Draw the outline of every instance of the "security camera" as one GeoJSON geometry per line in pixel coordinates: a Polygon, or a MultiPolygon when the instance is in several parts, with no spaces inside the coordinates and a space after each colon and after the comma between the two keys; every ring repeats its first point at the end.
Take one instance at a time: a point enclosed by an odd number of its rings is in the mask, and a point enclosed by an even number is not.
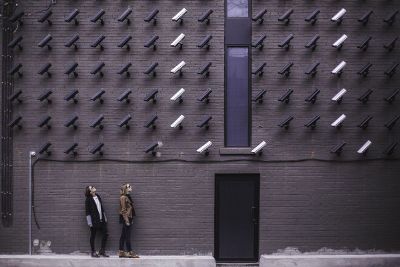
{"type": "Polygon", "coordinates": [[[262,153],[263,148],[267,145],[266,141],[262,141],[261,143],[257,145],[254,149],[251,150],[251,153],[256,154],[257,154],[261,155],[262,153]]]}
{"type": "Polygon", "coordinates": [[[357,75],[363,75],[361,76],[366,77],[369,73],[369,71],[372,66],[372,64],[370,63],[368,63],[362,67],[360,71],[356,72],[359,74],[357,75]]]}
{"type": "Polygon", "coordinates": [[[278,19],[278,21],[285,22],[285,23],[287,26],[290,22],[290,18],[291,14],[295,11],[292,9],[287,10],[283,15],[281,15],[278,19]]]}
{"type": "Polygon", "coordinates": [[[89,151],[91,154],[95,155],[97,152],[101,157],[104,153],[103,151],[104,143],[100,143],[102,142],[98,143],[92,147],[89,151]]]}
{"type": "Polygon", "coordinates": [[[181,61],[181,62],[172,69],[171,68],[171,73],[176,74],[178,71],[180,76],[182,76],[183,73],[182,70],[185,65],[186,65],[185,61],[181,61]]]}
{"type": "Polygon", "coordinates": [[[346,142],[343,142],[339,143],[340,144],[334,146],[330,151],[332,153],[336,153],[334,154],[340,155],[342,153],[343,149],[346,144],[346,142]]]}
{"type": "Polygon", "coordinates": [[[318,94],[320,93],[320,90],[318,89],[316,89],[313,93],[306,98],[305,101],[313,104],[316,102],[318,94]]]}
{"type": "Polygon", "coordinates": [[[77,25],[79,24],[79,22],[76,17],[77,17],[77,15],[81,12],[77,9],[75,9],[65,18],[65,22],[66,22],[70,23],[73,19],[75,23],[75,25],[77,25]]]}
{"type": "Polygon", "coordinates": [[[154,35],[149,41],[145,43],[144,47],[148,48],[153,47],[153,50],[156,50],[156,42],[159,38],[159,36],[158,35],[154,35]]]}
{"type": "Polygon", "coordinates": [[[278,124],[279,127],[287,129],[289,128],[291,121],[295,118],[292,116],[287,117],[285,120],[284,120],[278,124]]]}
{"type": "Polygon", "coordinates": [[[257,49],[262,50],[264,46],[264,42],[267,36],[266,35],[262,35],[264,36],[261,36],[253,42],[252,41],[252,45],[250,45],[254,48],[259,48],[257,49]]]}
{"type": "Polygon", "coordinates": [[[389,96],[384,98],[384,100],[390,104],[395,100],[397,95],[399,94],[400,90],[400,89],[396,89],[398,90],[393,91],[389,96]]]}
{"type": "Polygon", "coordinates": [[[318,70],[317,70],[319,65],[321,64],[318,62],[317,62],[315,63],[308,68],[305,73],[305,74],[313,76],[315,76],[318,70]]]}
{"type": "Polygon", "coordinates": [[[209,70],[212,65],[212,62],[207,62],[209,63],[206,63],[202,66],[201,67],[199,71],[196,73],[200,75],[205,75],[207,77],[209,76],[210,70],[209,70]]]}
{"type": "Polygon", "coordinates": [[[92,48],[96,48],[96,47],[100,46],[100,49],[103,50],[104,50],[104,48],[102,44],[101,44],[106,37],[104,35],[100,35],[91,45],[92,48]]]}
{"type": "Polygon", "coordinates": [[[344,34],[331,45],[339,50],[342,48],[344,41],[349,37],[345,34],[344,34]]]}
{"type": "Polygon", "coordinates": [[[156,124],[155,123],[158,118],[158,117],[159,116],[155,115],[151,117],[150,120],[148,120],[144,126],[146,128],[150,128],[151,126],[153,130],[154,129],[156,128],[156,124]]]}
{"type": "Polygon", "coordinates": [[[44,153],[48,154],[46,155],[49,156],[51,155],[51,151],[49,149],[52,144],[49,142],[48,142],[44,144],[39,148],[38,153],[42,155],[44,153]]]}
{"type": "Polygon", "coordinates": [[[18,116],[7,125],[11,128],[14,128],[16,126],[19,128],[17,129],[22,129],[21,120],[22,122],[22,116],[18,115],[20,116],[18,116]]]}
{"type": "Polygon", "coordinates": [[[76,123],[79,118],[77,115],[74,115],[73,117],[68,120],[67,121],[64,125],[64,126],[68,128],[68,127],[72,126],[75,130],[79,127],[76,124],[76,123]]]}
{"type": "Polygon", "coordinates": [[[252,71],[252,74],[255,75],[262,76],[264,72],[264,69],[266,65],[265,61],[264,63],[263,63],[259,66],[255,69],[257,70],[252,71]]]}
{"type": "Polygon", "coordinates": [[[156,17],[159,12],[159,10],[158,9],[154,9],[154,10],[150,12],[150,13],[144,20],[144,21],[149,23],[149,22],[153,21],[153,25],[156,25],[157,21],[156,17]]]}
{"type": "Polygon", "coordinates": [[[103,101],[102,97],[105,92],[106,91],[102,89],[102,90],[99,91],[89,99],[94,102],[97,100],[99,100],[100,104],[103,104],[104,103],[104,99],[103,101]]]}
{"type": "Polygon", "coordinates": [[[321,10],[317,9],[313,11],[310,15],[305,18],[305,21],[310,22],[311,22],[312,26],[313,25],[316,23],[318,14],[321,12],[319,11],[321,10]]]}
{"type": "Polygon", "coordinates": [[[396,70],[400,64],[400,63],[394,63],[394,64],[390,66],[387,70],[385,70],[384,74],[390,77],[391,78],[396,72],[396,70]]]}
{"type": "Polygon", "coordinates": [[[364,41],[363,39],[363,42],[359,45],[356,47],[362,50],[365,51],[367,50],[369,46],[369,42],[371,41],[372,37],[371,36],[367,37],[364,41]]]}
{"type": "Polygon", "coordinates": [[[158,94],[158,90],[156,89],[152,91],[144,98],[144,101],[149,102],[151,99],[153,103],[156,103],[157,99],[156,101],[156,95],[158,94]]]}
{"type": "Polygon", "coordinates": [[[179,101],[179,103],[182,103],[183,101],[182,96],[185,91],[185,90],[186,89],[182,88],[176,92],[170,99],[172,101],[179,101]]]}
{"type": "Polygon", "coordinates": [[[183,24],[183,17],[187,12],[188,11],[184,8],[178,12],[172,19],[172,21],[178,22],[179,20],[180,24],[183,24]]]}
{"type": "Polygon", "coordinates": [[[159,155],[158,156],[161,154],[158,152],[158,149],[162,147],[163,145],[164,144],[160,141],[158,141],[154,143],[147,147],[144,151],[146,153],[150,153],[150,151],[153,156],[159,155]]]}
{"type": "Polygon", "coordinates": [[[263,98],[266,93],[266,90],[264,89],[260,91],[252,100],[254,102],[258,102],[260,105],[263,101],[263,98]]]}
{"type": "Polygon", "coordinates": [[[41,23],[44,23],[46,20],[48,24],[50,27],[52,24],[52,20],[51,22],[50,18],[52,14],[52,10],[50,9],[48,10],[44,13],[43,14],[37,21],[41,23]]]}
{"type": "Polygon", "coordinates": [[[205,11],[200,17],[198,20],[198,22],[204,23],[202,22],[206,21],[206,24],[209,25],[210,23],[210,17],[209,19],[210,15],[214,12],[213,11],[212,9],[208,9],[210,10],[205,11]]]}
{"type": "Polygon", "coordinates": [[[117,99],[120,103],[121,102],[125,100],[127,102],[125,103],[130,103],[129,95],[133,92],[129,89],[127,90],[120,95],[117,99]]]}
{"type": "Polygon", "coordinates": [[[339,76],[342,74],[343,70],[347,63],[345,61],[341,61],[331,72],[333,74],[339,76]]]}
{"type": "Polygon", "coordinates": [[[52,49],[50,45],[49,46],[49,42],[53,39],[51,34],[49,34],[46,36],[39,42],[38,47],[42,48],[46,46],[47,46],[49,51],[50,50],[52,49]]]}
{"type": "Polygon", "coordinates": [[[204,102],[208,104],[210,101],[209,96],[210,98],[210,93],[211,95],[212,91],[211,89],[207,89],[207,90],[201,97],[197,99],[200,102],[204,102]]]}
{"type": "Polygon", "coordinates": [[[267,12],[267,9],[263,9],[265,10],[262,10],[255,15],[252,19],[252,21],[257,22],[260,24],[262,24],[264,21],[264,16],[267,12]]]}
{"type": "Polygon", "coordinates": [[[363,121],[359,124],[356,126],[362,129],[366,129],[369,125],[369,123],[373,118],[372,116],[368,115],[367,117],[363,119],[363,121]]]}
{"type": "Polygon", "coordinates": [[[342,8],[341,10],[334,15],[331,19],[332,22],[337,22],[335,23],[340,24],[342,22],[343,18],[346,13],[346,9],[342,8]]]}
{"type": "Polygon", "coordinates": [[[284,48],[287,50],[290,48],[290,44],[291,40],[295,37],[293,36],[295,35],[291,34],[289,35],[279,44],[278,45],[279,47],[284,48]]]}
{"type": "Polygon", "coordinates": [[[129,42],[132,38],[133,37],[129,35],[124,38],[122,40],[118,45],[119,48],[122,48],[126,46],[126,48],[129,52],[130,49],[129,42]]]}
{"type": "Polygon", "coordinates": [[[211,36],[213,35],[208,35],[202,39],[198,44],[197,47],[200,48],[206,47],[207,50],[209,50],[210,46],[210,42],[213,37],[211,36]]]}
{"type": "Polygon", "coordinates": [[[53,93],[52,90],[48,90],[46,91],[40,95],[37,99],[38,100],[41,102],[42,102],[46,100],[48,104],[51,104],[52,102],[50,98],[49,98],[52,93],[53,93]]]}
{"type": "Polygon", "coordinates": [[[71,65],[70,66],[66,71],[64,74],[69,75],[72,73],[73,73],[75,78],[78,77],[78,73],[76,71],[77,66],[78,68],[78,63],[74,62],[76,63],[74,63],[71,65]]]}
{"type": "Polygon", "coordinates": [[[38,72],[39,75],[45,75],[43,74],[47,73],[47,76],[50,77],[51,77],[51,75],[50,71],[49,71],[52,65],[51,63],[48,63],[44,65],[38,72]]]}
{"type": "Polygon", "coordinates": [[[390,43],[384,44],[384,46],[383,47],[390,52],[391,51],[395,48],[396,44],[397,41],[399,37],[398,36],[396,37],[389,42],[390,43]]]}
{"type": "Polygon", "coordinates": [[[210,129],[209,128],[209,123],[212,119],[212,116],[207,116],[206,118],[202,120],[198,125],[197,123],[197,127],[201,128],[205,127],[206,130],[210,129]]]}
{"type": "Polygon", "coordinates": [[[180,115],[170,126],[172,128],[180,127],[178,128],[181,129],[183,128],[182,123],[185,117],[184,115],[180,115]]]}
{"type": "Polygon", "coordinates": [[[371,10],[367,12],[364,15],[358,19],[358,21],[362,23],[364,25],[366,25],[368,22],[370,17],[373,13],[373,11],[371,10]]]}
{"type": "Polygon", "coordinates": [[[126,126],[124,127],[128,130],[130,129],[129,122],[131,119],[131,115],[128,114],[128,115],[123,118],[119,123],[118,126],[122,128],[122,127],[126,126]]]}
{"type": "Polygon", "coordinates": [[[400,115],[398,115],[394,117],[384,124],[385,127],[389,130],[390,130],[395,126],[397,122],[400,118],[400,115]]]}
{"type": "Polygon", "coordinates": [[[10,96],[9,95],[8,100],[11,102],[15,102],[13,101],[17,100],[19,104],[20,103],[24,102],[20,99],[20,97],[22,94],[22,90],[19,90],[15,92],[10,96]]]}
{"type": "Polygon", "coordinates": [[[373,91],[372,89],[369,89],[359,97],[358,100],[364,104],[368,102],[369,100],[370,95],[374,92],[373,91]]]}
{"type": "Polygon", "coordinates": [[[41,128],[45,126],[48,128],[46,129],[51,129],[50,121],[52,118],[53,117],[46,115],[48,116],[46,116],[39,122],[38,127],[41,128]]]}
{"type": "Polygon", "coordinates": [[[18,73],[18,76],[21,77],[23,76],[23,74],[21,70],[23,66],[20,62],[19,64],[18,64],[11,69],[8,73],[9,75],[14,76],[15,73],[18,73]]]}
{"type": "Polygon", "coordinates": [[[209,148],[211,147],[212,143],[211,141],[208,141],[196,150],[198,153],[203,154],[207,156],[209,155],[209,148]]]}
{"type": "Polygon", "coordinates": [[[383,21],[386,23],[391,26],[395,21],[396,17],[399,12],[399,10],[397,10],[387,16],[383,21]]]}
{"type": "Polygon", "coordinates": [[[19,49],[21,52],[23,49],[22,45],[21,44],[21,43],[23,39],[23,37],[21,36],[19,36],[15,38],[8,44],[8,47],[14,49],[17,45],[19,49]]]}
{"type": "Polygon", "coordinates": [[[79,91],[75,89],[76,90],[74,90],[67,94],[64,98],[65,102],[66,101],[74,100],[72,101],[76,104],[78,103],[78,99],[77,101],[76,97],[79,92],[79,91]]]}
{"type": "Polygon", "coordinates": [[[368,140],[358,149],[357,153],[360,154],[366,154],[368,150],[372,143],[370,140],[368,140]]]}
{"type": "Polygon", "coordinates": [[[128,17],[132,12],[132,8],[130,7],[128,7],[120,16],[117,20],[120,22],[124,22],[126,20],[128,25],[130,25],[130,19],[128,17]]]}
{"type": "Polygon", "coordinates": [[[76,51],[78,48],[78,47],[76,43],[80,38],[79,34],[75,34],[65,45],[65,47],[69,47],[68,48],[72,46],[73,45],[76,51]]]}
{"type": "Polygon", "coordinates": [[[92,18],[91,19],[90,21],[94,23],[95,23],[100,20],[102,26],[103,24],[104,26],[103,14],[104,16],[105,12],[103,9],[100,9],[96,15],[92,18]]]}
{"type": "Polygon", "coordinates": [[[344,89],[342,89],[334,96],[333,96],[331,100],[337,102],[339,104],[340,104],[342,100],[344,95],[347,91],[347,90],[343,88],[344,89]]]}
{"type": "Polygon", "coordinates": [[[77,156],[78,152],[76,150],[78,146],[78,143],[74,143],[64,151],[65,155],[66,153],[67,155],[72,153],[72,154],[74,157],[77,156]]]}
{"type": "Polygon", "coordinates": [[[10,22],[13,23],[18,22],[19,27],[20,26],[24,26],[23,25],[22,17],[25,15],[24,11],[18,11],[20,12],[15,12],[9,19],[10,22]]]}
{"type": "Polygon", "coordinates": [[[170,47],[177,47],[179,44],[179,48],[182,49],[183,45],[183,43],[182,42],[185,37],[185,34],[181,33],[170,45],[172,46],[170,47]]]}
{"type": "Polygon", "coordinates": [[[291,94],[293,93],[293,89],[288,89],[286,93],[279,98],[278,101],[286,103],[286,104],[289,103],[291,94]]]}
{"type": "Polygon", "coordinates": [[[383,154],[388,155],[392,155],[394,152],[398,144],[398,142],[394,142],[392,143],[387,147],[386,148],[383,152],[383,154]]]}
{"type": "Polygon", "coordinates": [[[314,117],[308,122],[304,125],[305,127],[313,129],[316,127],[317,123],[317,122],[320,118],[320,116],[318,115],[314,117]]]}
{"type": "Polygon", "coordinates": [[[155,70],[158,65],[158,62],[155,62],[151,64],[144,72],[144,74],[150,75],[152,72],[154,77],[155,75],[156,77],[156,72],[155,70]]]}
{"type": "Polygon", "coordinates": [[[100,77],[103,77],[104,76],[104,72],[103,74],[102,69],[104,68],[105,64],[104,62],[101,62],[97,65],[96,65],[94,69],[90,72],[93,75],[97,75],[95,74],[100,73],[100,77]]]}
{"type": "Polygon", "coordinates": [[[278,74],[283,75],[287,77],[290,75],[291,71],[290,71],[292,66],[293,66],[294,63],[290,62],[291,63],[287,63],[278,73],[278,74]]]}
{"type": "Polygon", "coordinates": [[[331,123],[331,126],[337,128],[341,128],[344,120],[346,119],[346,115],[344,114],[342,114],[342,115],[338,117],[335,121],[331,123]]]}
{"type": "Polygon", "coordinates": [[[130,77],[130,74],[129,69],[132,65],[132,63],[128,63],[122,67],[117,73],[117,74],[124,75],[122,74],[126,73],[126,76],[129,77],[130,77]]]}
{"type": "Polygon", "coordinates": [[[305,48],[311,48],[313,52],[317,46],[317,43],[320,37],[317,33],[316,35],[314,35],[312,39],[305,45],[305,48]]]}
{"type": "Polygon", "coordinates": [[[101,115],[95,119],[91,124],[90,127],[93,128],[99,127],[100,131],[101,130],[105,127],[102,124],[103,119],[104,121],[104,117],[105,116],[101,115]]]}

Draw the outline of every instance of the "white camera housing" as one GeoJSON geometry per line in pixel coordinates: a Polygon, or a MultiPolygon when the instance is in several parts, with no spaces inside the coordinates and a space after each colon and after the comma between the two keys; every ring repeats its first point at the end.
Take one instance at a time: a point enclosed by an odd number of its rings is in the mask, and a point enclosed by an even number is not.
{"type": "Polygon", "coordinates": [[[267,144],[266,141],[262,141],[261,143],[257,145],[254,149],[251,150],[252,153],[256,154],[261,152],[266,145],[267,144]]]}
{"type": "Polygon", "coordinates": [[[171,68],[171,73],[175,73],[174,74],[178,72],[179,70],[180,72],[182,68],[186,65],[185,61],[181,61],[181,62],[172,69],[171,68]]]}
{"type": "Polygon", "coordinates": [[[172,19],[173,21],[177,21],[181,19],[182,19],[183,16],[187,13],[187,9],[185,8],[184,8],[178,12],[172,19]]]}
{"type": "Polygon", "coordinates": [[[343,8],[331,18],[331,21],[337,22],[341,20],[345,14],[346,13],[346,9],[343,8]]]}
{"type": "Polygon", "coordinates": [[[172,47],[176,47],[177,45],[181,43],[181,41],[185,38],[185,34],[181,33],[171,44],[172,47]]]}
{"type": "Polygon", "coordinates": [[[344,89],[342,89],[330,100],[335,101],[337,102],[340,101],[340,100],[344,95],[347,91],[347,90],[343,88],[344,89]]]}
{"type": "Polygon", "coordinates": [[[367,140],[359,149],[357,152],[357,153],[362,154],[363,154],[367,151],[369,147],[372,143],[370,140],[367,140]]]}
{"type": "Polygon", "coordinates": [[[340,48],[342,46],[344,42],[348,37],[346,34],[343,34],[340,38],[333,43],[332,46],[336,48],[340,48]]]}
{"type": "Polygon", "coordinates": [[[339,117],[332,123],[331,124],[332,127],[340,127],[344,120],[346,119],[346,116],[347,115],[343,114],[339,117]]]}
{"type": "Polygon", "coordinates": [[[180,115],[171,125],[171,128],[175,128],[181,125],[181,124],[185,117],[184,115],[180,115]]]}
{"type": "Polygon", "coordinates": [[[185,91],[185,90],[186,89],[182,88],[176,92],[170,99],[171,101],[175,101],[179,100],[185,91]]]}
{"type": "Polygon", "coordinates": [[[347,63],[344,61],[343,61],[337,65],[332,71],[332,74],[337,74],[341,73],[341,72],[346,65],[347,63]]]}
{"type": "Polygon", "coordinates": [[[30,151],[29,155],[31,156],[29,157],[35,157],[36,156],[36,152],[34,151],[30,151]]]}
{"type": "Polygon", "coordinates": [[[208,148],[213,144],[211,143],[213,142],[209,141],[207,142],[195,151],[199,152],[198,153],[202,154],[208,151],[208,148]]]}

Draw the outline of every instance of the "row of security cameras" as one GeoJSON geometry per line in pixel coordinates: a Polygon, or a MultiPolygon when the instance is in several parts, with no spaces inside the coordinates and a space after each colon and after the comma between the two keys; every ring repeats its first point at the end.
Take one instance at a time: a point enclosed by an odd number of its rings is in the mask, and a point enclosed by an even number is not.
{"type": "MultiPolygon", "coordinates": [[[[45,102],[51,105],[52,101],[51,98],[53,91],[49,89],[43,92],[37,99],[41,102],[45,102]]],[[[103,96],[107,92],[103,89],[98,90],[89,100],[94,102],[98,101],[101,105],[105,102],[103,96]]],[[[169,98],[171,101],[181,103],[183,102],[183,94],[187,91],[183,88],[181,88],[169,98]]],[[[71,101],[76,104],[78,103],[77,97],[80,90],[74,89],[67,94],[63,99],[68,102],[71,101]]],[[[132,89],[128,89],[121,94],[120,94],[116,100],[120,102],[130,103],[130,96],[132,93],[132,89]]],[[[197,101],[202,102],[208,104],[210,101],[212,90],[208,89],[200,95],[197,99],[197,101]]],[[[151,91],[142,99],[146,102],[153,101],[151,102],[156,103],[157,99],[158,89],[151,91]]],[[[12,102],[17,101],[22,104],[22,90],[18,90],[7,99],[12,102]]]]}
{"type": "MultiPolygon", "coordinates": [[[[291,70],[294,64],[293,62],[289,62],[282,67],[277,73],[286,77],[290,76],[291,70]]],[[[331,72],[333,75],[340,77],[344,69],[347,64],[345,61],[341,61],[331,72]]],[[[394,62],[384,72],[385,76],[391,77],[395,74],[398,67],[399,67],[400,63],[394,62]]],[[[317,74],[320,63],[316,62],[306,69],[305,74],[307,75],[314,76],[317,74]]],[[[369,62],[362,66],[362,68],[356,73],[364,77],[368,76],[370,70],[373,65],[369,62]]],[[[252,70],[252,74],[259,77],[263,75],[265,71],[266,63],[264,62],[252,70]]]]}
{"type": "MultiPolygon", "coordinates": [[[[64,21],[68,23],[74,22],[76,26],[79,25],[78,15],[80,14],[80,10],[75,8],[65,17],[64,21]]],[[[117,19],[117,21],[122,23],[126,22],[129,26],[132,23],[129,17],[133,11],[132,7],[128,7],[117,19]]],[[[94,16],[90,18],[90,22],[95,23],[99,23],[103,26],[105,23],[104,17],[106,13],[104,9],[100,9],[94,16]]],[[[53,24],[50,17],[54,14],[51,9],[49,9],[41,15],[37,21],[41,23],[45,23],[46,21],[49,26],[53,24]]],[[[21,27],[23,24],[23,18],[25,15],[25,11],[20,11],[15,13],[8,19],[12,23],[18,22],[21,27]]],[[[153,9],[144,19],[144,21],[149,23],[152,22],[155,26],[157,23],[157,16],[159,13],[159,9],[153,9]]],[[[210,22],[210,17],[213,12],[212,8],[207,10],[199,16],[198,22],[202,23],[204,22],[208,25],[210,22]]],[[[177,22],[183,24],[184,17],[188,11],[186,8],[182,8],[181,10],[172,17],[172,21],[177,22]]]]}
{"type": "MultiPolygon", "coordinates": [[[[210,69],[212,65],[212,62],[208,62],[203,64],[196,73],[201,76],[209,77],[210,73],[210,69]]],[[[100,77],[104,77],[104,72],[105,62],[99,62],[90,72],[90,74],[95,75],[99,75],[100,77]]],[[[45,63],[39,70],[36,74],[42,75],[46,74],[49,79],[53,76],[51,70],[52,64],[50,63],[45,63]]],[[[186,61],[181,61],[169,71],[172,74],[179,74],[179,76],[183,76],[183,70],[186,65],[186,61]]],[[[22,63],[18,63],[9,70],[8,73],[9,75],[13,76],[17,74],[19,77],[23,77],[22,67],[23,67],[22,63]]],[[[76,78],[79,76],[77,69],[79,64],[75,62],[69,66],[64,73],[69,76],[72,75],[76,78]]],[[[151,75],[155,77],[157,73],[156,68],[159,66],[158,62],[154,62],[142,72],[147,75],[151,75]]],[[[122,75],[126,75],[126,77],[130,77],[130,73],[129,69],[132,67],[132,63],[129,62],[124,65],[118,70],[117,74],[122,75]]]]}
{"type": "MultiPolygon", "coordinates": [[[[318,42],[320,38],[320,34],[316,34],[305,44],[305,48],[308,48],[314,51],[318,45],[318,42]]],[[[294,38],[294,34],[290,34],[278,44],[278,47],[283,48],[286,50],[289,50],[291,46],[291,42],[294,38]]],[[[252,42],[252,47],[261,50],[263,49],[265,41],[267,37],[266,35],[262,35],[252,42]]],[[[395,48],[399,37],[397,35],[387,43],[383,43],[383,48],[390,52],[395,48]]],[[[334,42],[331,46],[339,50],[343,47],[345,41],[348,37],[345,33],[336,40],[334,42]]],[[[361,50],[366,51],[370,45],[372,38],[371,36],[368,36],[358,45],[356,47],[361,50]]]]}
{"type": "MultiPolygon", "coordinates": [[[[340,25],[344,19],[345,14],[348,13],[346,9],[342,8],[330,18],[331,21],[340,25]]],[[[287,25],[290,23],[291,17],[294,12],[294,8],[290,8],[281,15],[279,16],[278,21],[283,22],[287,25]]],[[[320,11],[319,9],[314,9],[308,16],[304,18],[305,21],[311,23],[312,26],[317,22],[320,11]]],[[[263,24],[264,20],[264,16],[267,14],[267,9],[263,9],[254,15],[251,19],[259,24],[263,24]]],[[[396,17],[400,10],[396,10],[387,15],[382,21],[391,26],[395,21],[396,17]]],[[[365,25],[368,23],[372,14],[374,13],[373,10],[369,10],[360,17],[357,21],[365,25]]]]}
{"type": "MultiPolygon", "coordinates": [[[[348,91],[344,88],[340,89],[331,99],[335,103],[340,104],[343,100],[344,96],[348,91]]],[[[288,89],[282,96],[278,98],[278,101],[288,104],[290,102],[290,98],[294,91],[293,89],[288,89]]],[[[368,102],[373,91],[372,89],[367,89],[362,95],[357,98],[357,100],[364,104],[368,102]]],[[[305,98],[306,102],[314,104],[317,100],[318,95],[321,91],[319,89],[315,89],[310,95],[305,98]]],[[[395,100],[400,91],[400,89],[396,89],[383,99],[383,100],[390,104],[392,104],[395,100]]],[[[252,100],[254,102],[263,103],[264,97],[267,92],[265,89],[258,92],[252,100]]]]}
{"type": "MultiPolygon", "coordinates": [[[[66,120],[64,124],[65,128],[73,128],[74,130],[78,129],[79,116],[76,114],[66,120]]],[[[92,128],[102,130],[104,127],[104,120],[105,118],[103,114],[101,114],[92,121],[89,125],[92,128]]],[[[46,115],[41,119],[37,125],[37,127],[41,128],[45,128],[49,130],[52,128],[52,118],[50,115],[46,115]]],[[[118,127],[128,130],[130,129],[130,121],[132,120],[132,116],[130,114],[126,114],[117,124],[118,127]]],[[[153,115],[146,121],[143,127],[150,129],[156,129],[157,125],[158,115],[153,115]]],[[[205,116],[201,121],[196,124],[196,127],[207,130],[209,129],[212,116],[205,116]]],[[[11,128],[15,128],[22,129],[23,116],[19,115],[11,121],[8,125],[11,128]]],[[[176,128],[183,129],[183,121],[185,117],[184,115],[180,115],[170,126],[172,128],[176,128]]]]}
{"type": "MultiPolygon", "coordinates": [[[[371,140],[367,140],[366,142],[361,145],[357,151],[358,154],[366,155],[368,151],[372,144],[372,142],[371,140]]],[[[397,146],[398,146],[398,142],[392,142],[384,149],[383,154],[388,156],[392,155],[395,151],[397,146]]],[[[336,155],[340,155],[343,151],[344,148],[347,143],[343,141],[331,148],[330,152],[336,154],[336,155]]]]}

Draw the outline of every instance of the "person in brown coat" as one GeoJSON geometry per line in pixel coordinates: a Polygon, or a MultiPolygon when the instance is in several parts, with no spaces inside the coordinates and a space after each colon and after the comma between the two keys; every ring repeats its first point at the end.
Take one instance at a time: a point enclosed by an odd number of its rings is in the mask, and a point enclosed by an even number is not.
{"type": "Polygon", "coordinates": [[[133,218],[136,214],[130,194],[132,192],[132,188],[130,184],[125,184],[121,186],[120,195],[120,207],[119,211],[120,215],[120,223],[123,225],[119,244],[119,250],[118,257],[138,258],[138,256],[132,251],[130,239],[133,218]],[[126,245],[127,252],[124,249],[124,245],[126,245]]]}

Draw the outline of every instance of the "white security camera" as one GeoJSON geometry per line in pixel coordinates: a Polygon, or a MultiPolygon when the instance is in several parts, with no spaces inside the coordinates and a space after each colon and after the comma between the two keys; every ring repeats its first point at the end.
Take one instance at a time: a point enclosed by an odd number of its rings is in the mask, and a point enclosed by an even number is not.
{"type": "Polygon", "coordinates": [[[207,142],[195,151],[199,152],[197,153],[208,155],[209,153],[208,148],[213,144],[211,143],[213,142],[209,141],[207,142]]]}
{"type": "Polygon", "coordinates": [[[365,154],[372,143],[370,140],[367,140],[359,149],[357,152],[357,153],[361,154],[365,154]]]}
{"type": "Polygon", "coordinates": [[[340,38],[333,43],[332,46],[338,49],[340,49],[343,45],[344,41],[349,37],[345,34],[343,34],[340,38]]]}
{"type": "Polygon", "coordinates": [[[179,71],[180,72],[181,72],[183,67],[186,65],[185,61],[181,61],[181,62],[172,69],[171,68],[171,73],[175,74],[176,73],[179,71]]]}
{"type": "Polygon", "coordinates": [[[331,73],[334,74],[340,74],[343,70],[347,63],[344,61],[343,61],[337,65],[332,71],[331,73]]]}
{"type": "Polygon", "coordinates": [[[181,126],[183,119],[184,121],[185,116],[184,115],[180,115],[170,126],[172,127],[170,128],[175,128],[179,126],[180,129],[182,129],[182,124],[181,126]]]}
{"type": "Polygon", "coordinates": [[[185,38],[185,34],[181,33],[171,44],[172,47],[177,47],[175,46],[180,45],[181,50],[183,45],[182,43],[181,43],[184,38],[185,38]]]}
{"type": "Polygon", "coordinates": [[[30,151],[29,155],[31,156],[29,157],[35,157],[36,156],[36,152],[34,151],[30,151]]]}
{"type": "Polygon", "coordinates": [[[340,90],[331,100],[333,101],[340,102],[342,99],[344,95],[347,91],[347,90],[343,88],[343,89],[340,90]]]}
{"type": "Polygon", "coordinates": [[[257,145],[254,149],[251,150],[252,153],[257,154],[257,153],[261,154],[264,147],[265,147],[267,143],[264,141],[261,142],[261,143],[257,145]]]}
{"type": "Polygon", "coordinates": [[[343,114],[339,117],[332,123],[331,124],[332,127],[340,128],[341,127],[343,122],[346,118],[346,116],[347,115],[343,114]]]}
{"type": "Polygon", "coordinates": [[[345,16],[346,11],[347,10],[343,8],[331,18],[331,21],[336,22],[340,22],[343,18],[344,14],[345,16]]]}
{"type": "Polygon", "coordinates": [[[183,16],[187,13],[187,9],[184,8],[178,12],[172,19],[172,20],[176,22],[180,20],[182,24],[183,16]]]}
{"type": "Polygon", "coordinates": [[[176,92],[170,99],[171,101],[175,101],[179,100],[180,103],[183,102],[182,96],[185,91],[185,90],[186,89],[182,88],[176,92]]]}

